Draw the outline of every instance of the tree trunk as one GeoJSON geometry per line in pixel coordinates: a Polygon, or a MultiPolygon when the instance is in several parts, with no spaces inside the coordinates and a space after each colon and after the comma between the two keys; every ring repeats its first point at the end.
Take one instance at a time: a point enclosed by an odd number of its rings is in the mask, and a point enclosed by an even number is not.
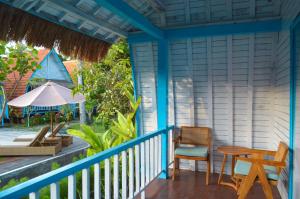
{"type": "MultiPolygon", "coordinates": [[[[83,102],[79,104],[80,118],[80,124],[85,124],[86,122],[86,117],[85,102],[83,102]]],[[[79,74],[78,77],[78,85],[82,85],[83,87],[83,78],[81,74],[79,74]]],[[[83,66],[83,62],[81,61],[79,61],[79,69],[81,70],[83,66]]]]}
{"type": "Polygon", "coordinates": [[[6,105],[6,95],[5,91],[4,86],[0,86],[2,91],[3,97],[3,103],[1,105],[2,110],[1,108],[0,123],[4,117],[6,105]]]}

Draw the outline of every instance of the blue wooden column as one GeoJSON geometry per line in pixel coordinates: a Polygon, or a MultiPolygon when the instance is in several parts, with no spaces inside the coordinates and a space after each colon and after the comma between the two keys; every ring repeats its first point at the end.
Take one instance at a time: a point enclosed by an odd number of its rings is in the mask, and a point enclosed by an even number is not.
{"type": "Polygon", "coordinates": [[[300,17],[297,17],[292,23],[290,27],[290,123],[289,128],[290,126],[289,143],[289,169],[288,190],[288,197],[289,199],[293,199],[294,193],[294,148],[295,128],[296,106],[297,88],[297,76],[297,62],[296,58],[297,54],[296,37],[295,32],[298,25],[299,27],[300,21],[300,17]]]}
{"type": "MultiPolygon", "coordinates": [[[[166,129],[168,125],[168,42],[165,40],[158,40],[158,59],[157,82],[157,121],[158,129],[166,129]]],[[[160,178],[167,179],[168,177],[168,133],[166,130],[162,135],[162,142],[161,151],[162,159],[161,164],[162,172],[160,176],[160,178]]]]}

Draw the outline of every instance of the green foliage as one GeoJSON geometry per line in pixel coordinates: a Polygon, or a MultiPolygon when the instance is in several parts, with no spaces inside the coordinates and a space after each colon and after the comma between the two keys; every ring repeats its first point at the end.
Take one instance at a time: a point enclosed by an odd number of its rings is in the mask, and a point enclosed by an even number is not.
{"type": "Polygon", "coordinates": [[[0,191],[4,190],[17,185],[26,181],[30,179],[26,177],[22,177],[24,178],[17,179],[13,179],[9,180],[9,182],[5,185],[0,188],[0,191]]]}
{"type": "MultiPolygon", "coordinates": [[[[13,179],[9,180],[9,182],[5,185],[1,187],[0,186],[0,191],[2,191],[9,188],[13,187],[21,183],[25,182],[29,180],[29,178],[25,177],[18,179],[13,179]]],[[[20,199],[26,199],[29,197],[23,197],[20,199]]]]}
{"type": "Polygon", "coordinates": [[[117,118],[117,111],[126,114],[130,112],[130,106],[128,102],[128,98],[126,96],[125,90],[130,90],[132,81],[131,68],[129,56],[129,51],[128,44],[122,39],[119,43],[112,45],[107,55],[101,62],[92,64],[88,63],[84,63],[83,69],[78,72],[82,75],[84,83],[84,87],[79,86],[75,88],[74,92],[80,92],[84,94],[86,98],[86,109],[89,114],[89,119],[91,119],[92,112],[96,109],[96,119],[99,121],[103,121],[105,125],[109,125],[111,120],[117,118]]]}
{"type": "Polygon", "coordinates": [[[88,150],[88,155],[92,155],[110,148],[132,139],[136,137],[136,130],[134,122],[134,117],[141,101],[140,97],[136,102],[133,95],[129,91],[125,91],[126,95],[130,102],[131,108],[131,112],[125,115],[118,111],[118,115],[116,120],[114,120],[109,129],[105,130],[102,125],[94,125],[94,128],[90,126],[86,125],[81,125],[80,128],[77,125],[77,129],[70,129],[66,131],[72,135],[77,136],[84,140],[90,144],[90,148],[88,150]]]}
{"type": "Polygon", "coordinates": [[[28,81],[28,85],[32,87],[30,88],[35,88],[41,85],[42,85],[48,81],[44,78],[40,78],[34,77],[36,78],[33,78],[28,81]]]}
{"type": "Polygon", "coordinates": [[[61,118],[63,118],[65,122],[69,123],[73,118],[73,114],[72,109],[70,105],[66,104],[67,105],[63,105],[60,111],[60,113],[64,116],[61,118]]]}
{"type": "Polygon", "coordinates": [[[81,130],[72,129],[68,129],[67,132],[72,135],[77,136],[84,140],[90,144],[90,148],[88,150],[88,155],[92,155],[99,152],[111,147],[111,141],[108,136],[108,131],[99,133],[95,132],[90,126],[85,125],[81,125],[81,130]]]}
{"type": "Polygon", "coordinates": [[[38,61],[38,50],[30,46],[20,43],[16,43],[18,44],[8,47],[8,55],[7,64],[11,71],[17,71],[22,78],[27,72],[32,71],[37,68],[41,68],[37,61],[38,61]]]}
{"type": "MultiPolygon", "coordinates": [[[[14,79],[9,81],[13,81],[13,86],[9,93],[5,93],[3,88],[0,95],[5,95],[4,100],[1,105],[2,109],[0,113],[0,121],[4,114],[4,107],[6,103],[6,100],[10,98],[14,94],[19,83],[22,79],[28,72],[32,71],[41,67],[38,63],[38,51],[34,48],[26,45],[22,43],[17,43],[13,45],[7,43],[0,40],[0,82],[7,80],[7,75],[13,72],[17,72],[18,75],[14,75],[14,79]]],[[[14,116],[14,111],[9,112],[14,116]]]]}

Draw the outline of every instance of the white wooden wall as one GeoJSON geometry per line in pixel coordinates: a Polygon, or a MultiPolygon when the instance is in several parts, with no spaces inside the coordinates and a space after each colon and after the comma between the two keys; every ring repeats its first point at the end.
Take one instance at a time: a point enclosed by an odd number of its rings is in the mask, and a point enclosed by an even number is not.
{"type": "MultiPolygon", "coordinates": [[[[289,144],[289,129],[290,131],[289,124],[290,120],[289,119],[290,113],[289,108],[290,102],[289,98],[290,94],[290,33],[288,26],[297,15],[300,11],[300,1],[296,0],[281,0],[281,15],[283,23],[283,30],[278,33],[277,43],[276,45],[274,61],[275,62],[274,79],[274,98],[273,102],[274,104],[273,131],[272,148],[275,149],[280,141],[283,141],[289,144]]],[[[287,198],[288,180],[288,169],[285,169],[282,173],[282,177],[278,187],[281,194],[282,198],[287,198]]],[[[300,194],[298,190],[295,181],[294,186],[294,190],[295,194],[300,194]]],[[[294,177],[299,176],[299,172],[295,171],[294,177]]],[[[295,167],[299,167],[299,165],[295,165],[295,167]]]]}
{"type": "MultiPolygon", "coordinates": [[[[283,30],[278,33],[265,33],[242,35],[231,35],[203,38],[196,38],[169,42],[169,122],[177,126],[186,125],[208,126],[213,129],[214,145],[213,167],[216,172],[220,171],[221,156],[215,151],[219,145],[230,144],[259,148],[276,149],[280,140],[289,143],[289,86],[290,78],[289,74],[290,60],[290,33],[287,25],[296,17],[300,10],[300,1],[296,0],[244,0],[166,0],[167,9],[165,14],[154,14],[149,16],[154,23],[160,26],[180,26],[190,24],[209,23],[226,21],[279,16],[283,19],[283,30]]],[[[142,112],[142,124],[144,132],[156,129],[156,112],[155,77],[157,54],[156,43],[150,43],[134,44],[136,71],[139,81],[139,94],[143,95],[142,112]]],[[[287,198],[287,189],[288,169],[282,172],[282,178],[278,187],[282,197],[287,198]]],[[[185,168],[195,167],[189,162],[182,162],[180,167],[185,168]]],[[[202,170],[202,164],[198,164],[198,169],[202,170]]]]}
{"type": "MultiPolygon", "coordinates": [[[[278,33],[259,33],[261,34],[225,36],[172,41],[169,45],[169,63],[170,67],[169,92],[169,108],[170,112],[169,119],[170,123],[178,126],[187,125],[207,126],[213,128],[214,146],[214,169],[219,172],[222,158],[216,151],[218,146],[231,144],[259,148],[269,148],[270,144],[272,124],[271,119],[272,108],[269,104],[272,100],[272,84],[273,59],[274,38],[278,33]]],[[[134,45],[136,73],[139,81],[138,92],[142,97],[142,124],[144,132],[156,129],[156,90],[155,77],[157,56],[156,44],[148,42],[134,45]]],[[[181,167],[189,167],[189,162],[183,162],[181,167]]]]}

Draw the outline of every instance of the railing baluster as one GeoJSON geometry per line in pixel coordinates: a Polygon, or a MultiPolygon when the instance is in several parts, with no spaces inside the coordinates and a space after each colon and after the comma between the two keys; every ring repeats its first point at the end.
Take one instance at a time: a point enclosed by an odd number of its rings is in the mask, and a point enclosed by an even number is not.
{"type": "MultiPolygon", "coordinates": [[[[141,189],[143,189],[145,185],[145,142],[143,142],[140,144],[141,154],[140,152],[141,156],[141,189]]],[[[141,199],[144,199],[145,197],[145,193],[143,190],[141,194],[141,199]]]]}
{"type": "Polygon", "coordinates": [[[154,157],[153,155],[154,159],[154,175],[155,177],[158,173],[158,149],[157,136],[155,136],[153,142],[154,140],[154,157]]]}
{"type": "Polygon", "coordinates": [[[145,160],[146,158],[146,184],[150,182],[150,143],[148,139],[145,143],[146,155],[145,160]]]}
{"type": "Polygon", "coordinates": [[[108,158],[109,159],[105,159],[105,199],[110,199],[111,197],[111,178],[110,163],[110,159],[108,158]]]}
{"type": "Polygon", "coordinates": [[[122,151],[122,198],[125,199],[127,198],[127,155],[126,151],[122,151]]]}
{"type": "Polygon", "coordinates": [[[159,170],[158,168],[159,172],[161,172],[161,163],[162,159],[160,158],[162,158],[161,153],[161,143],[162,145],[161,140],[161,135],[159,135],[158,138],[158,166],[159,170]]]}
{"type": "Polygon", "coordinates": [[[118,159],[119,159],[118,155],[114,155],[114,175],[113,173],[114,177],[113,175],[114,181],[114,199],[118,199],[119,197],[119,163],[118,159]]]}
{"type": "Polygon", "coordinates": [[[135,148],[135,183],[136,187],[135,185],[136,189],[135,187],[135,193],[138,193],[140,189],[140,149],[139,145],[136,145],[135,148]]]}
{"type": "Polygon", "coordinates": [[[82,198],[85,199],[89,199],[90,197],[90,179],[89,168],[85,168],[87,169],[83,169],[82,172],[82,198]]]}
{"type": "Polygon", "coordinates": [[[57,183],[52,183],[50,186],[50,193],[51,199],[59,199],[60,197],[59,182],[55,182],[57,183]]]}
{"type": "Polygon", "coordinates": [[[173,150],[173,146],[174,148],[173,143],[174,133],[173,132],[175,131],[171,131],[171,133],[167,132],[169,133],[169,164],[173,161],[174,157],[173,150]]]}
{"type": "Polygon", "coordinates": [[[68,199],[76,199],[76,174],[74,174],[69,176],[68,177],[68,199]]]}
{"type": "Polygon", "coordinates": [[[150,181],[152,181],[154,176],[154,145],[153,141],[154,141],[152,137],[150,140],[150,181]]]}
{"type": "Polygon", "coordinates": [[[134,195],[134,161],[133,152],[133,148],[129,148],[129,198],[132,199],[134,195]]]}
{"type": "Polygon", "coordinates": [[[94,199],[101,199],[101,172],[100,163],[96,163],[95,165],[94,163],[94,199]]]}
{"type": "Polygon", "coordinates": [[[29,194],[29,199],[39,199],[39,191],[35,192],[33,192],[29,194]]]}

